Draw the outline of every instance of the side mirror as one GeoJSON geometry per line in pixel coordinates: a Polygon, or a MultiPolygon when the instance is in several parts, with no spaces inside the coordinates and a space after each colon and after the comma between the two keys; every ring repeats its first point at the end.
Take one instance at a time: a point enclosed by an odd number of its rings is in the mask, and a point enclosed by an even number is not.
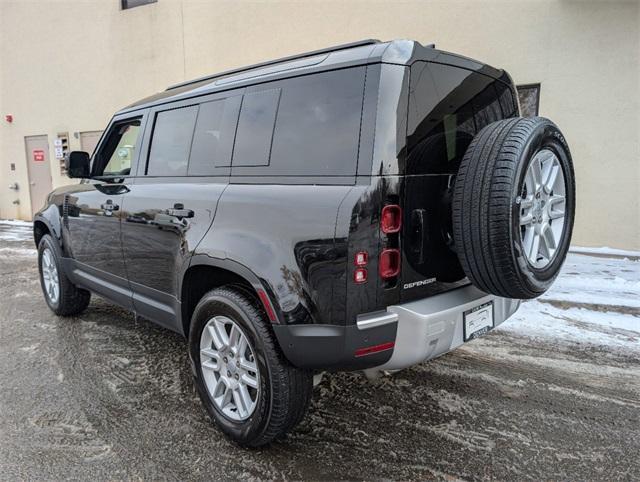
{"type": "Polygon", "coordinates": [[[71,151],[65,159],[65,165],[67,172],[67,176],[70,178],[90,178],[90,158],[89,154],[83,151],[71,151]]]}

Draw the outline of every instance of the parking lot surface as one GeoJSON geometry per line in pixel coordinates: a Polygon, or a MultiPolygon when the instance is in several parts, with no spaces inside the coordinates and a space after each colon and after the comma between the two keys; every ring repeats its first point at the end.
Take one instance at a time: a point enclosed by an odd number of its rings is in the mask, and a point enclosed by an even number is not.
{"type": "Polygon", "coordinates": [[[232,479],[533,479],[629,480],[640,479],[640,261],[635,257],[571,254],[555,287],[541,299],[525,303],[514,317],[486,336],[436,360],[372,382],[357,373],[328,374],[316,388],[310,412],[300,426],[284,440],[261,450],[240,449],[213,428],[192,387],[186,347],[181,337],[140,319],[94,296],[88,311],[76,318],[57,318],[48,309],[40,292],[34,248],[28,224],[0,224],[0,479],[158,479],[181,480],[232,479]]]}

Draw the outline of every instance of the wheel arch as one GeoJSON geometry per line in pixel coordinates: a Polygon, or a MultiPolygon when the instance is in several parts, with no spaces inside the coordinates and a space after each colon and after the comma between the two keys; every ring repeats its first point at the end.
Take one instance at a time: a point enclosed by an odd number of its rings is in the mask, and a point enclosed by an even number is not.
{"type": "Polygon", "coordinates": [[[46,209],[37,214],[34,218],[33,223],[33,230],[34,240],[37,248],[40,241],[45,234],[51,235],[62,249],[62,233],[60,219],[58,209],[52,205],[46,209]]]}
{"type": "Polygon", "coordinates": [[[181,315],[183,334],[188,338],[190,327],[191,317],[197,304],[204,294],[211,290],[224,285],[234,285],[241,288],[256,299],[265,311],[271,323],[279,323],[278,311],[272,301],[274,297],[270,289],[266,287],[253,272],[241,264],[228,259],[218,259],[203,255],[195,255],[181,279],[179,289],[181,304],[181,315]]]}

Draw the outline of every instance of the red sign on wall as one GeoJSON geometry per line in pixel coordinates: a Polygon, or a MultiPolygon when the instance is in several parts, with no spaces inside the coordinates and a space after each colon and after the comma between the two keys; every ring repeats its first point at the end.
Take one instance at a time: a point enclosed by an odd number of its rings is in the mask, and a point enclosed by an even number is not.
{"type": "Polygon", "coordinates": [[[41,162],[45,160],[45,154],[44,150],[36,149],[35,148],[32,152],[33,156],[33,160],[36,162],[41,162]]]}

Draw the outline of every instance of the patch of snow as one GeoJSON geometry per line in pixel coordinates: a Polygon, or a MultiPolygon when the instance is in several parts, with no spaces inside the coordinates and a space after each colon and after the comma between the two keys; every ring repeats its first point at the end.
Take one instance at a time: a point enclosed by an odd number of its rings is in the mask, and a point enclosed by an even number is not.
{"type": "Polygon", "coordinates": [[[560,274],[549,291],[542,296],[541,300],[558,301],[617,307],[640,308],[640,260],[595,257],[591,256],[569,253],[560,274]]]}
{"type": "Polygon", "coordinates": [[[33,225],[33,223],[28,221],[16,220],[10,220],[0,219],[0,225],[4,225],[21,226],[30,227],[30,229],[33,225]]]}
{"type": "Polygon", "coordinates": [[[567,258],[560,274],[549,291],[538,299],[524,302],[516,313],[497,329],[523,336],[542,339],[630,349],[640,352],[640,260],[596,257],[570,253],[567,258]]]}
{"type": "Polygon", "coordinates": [[[32,224],[21,221],[8,221],[0,220],[0,240],[7,241],[13,241],[17,242],[24,241],[29,241],[33,239],[32,224]]]}
{"type": "Polygon", "coordinates": [[[613,312],[597,312],[581,308],[560,309],[533,299],[522,304],[519,310],[508,320],[497,329],[539,339],[547,339],[586,343],[598,346],[616,346],[622,348],[629,348],[640,351],[640,318],[630,315],[613,312]]]}
{"type": "Polygon", "coordinates": [[[2,247],[0,250],[0,258],[7,256],[34,256],[38,253],[36,249],[18,248],[12,248],[2,247]]]}
{"type": "Polygon", "coordinates": [[[570,246],[570,252],[578,253],[591,254],[612,255],[621,256],[625,256],[640,257],[640,251],[628,250],[606,247],[588,247],[570,246]]]}
{"type": "Polygon", "coordinates": [[[29,240],[32,236],[32,232],[4,232],[0,231],[0,240],[7,241],[17,241],[15,242],[25,241],[29,240]]]}

